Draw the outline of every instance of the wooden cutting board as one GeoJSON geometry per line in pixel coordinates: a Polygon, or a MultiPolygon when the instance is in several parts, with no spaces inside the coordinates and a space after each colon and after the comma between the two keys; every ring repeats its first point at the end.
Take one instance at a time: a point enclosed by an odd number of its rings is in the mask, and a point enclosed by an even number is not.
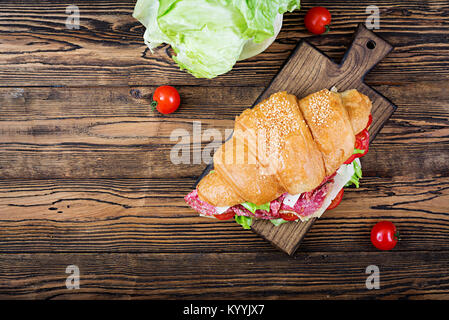
{"type": "MultiPolygon", "coordinates": [[[[285,64],[266,89],[255,102],[253,106],[277,91],[286,91],[300,98],[325,88],[337,87],[339,91],[355,88],[369,97],[373,103],[372,115],[373,122],[369,130],[371,142],[397,107],[376,91],[365,84],[364,79],[365,74],[390,52],[393,47],[387,42],[376,35],[362,24],[360,24],[355,34],[353,42],[343,58],[341,64],[337,64],[329,59],[326,55],[304,40],[299,43],[285,64]]],[[[302,240],[316,219],[313,218],[306,222],[289,222],[276,227],[271,222],[264,220],[254,220],[252,230],[265,238],[278,248],[290,255],[294,253],[302,240]]],[[[197,183],[214,167],[211,163],[199,178],[197,183]]]]}

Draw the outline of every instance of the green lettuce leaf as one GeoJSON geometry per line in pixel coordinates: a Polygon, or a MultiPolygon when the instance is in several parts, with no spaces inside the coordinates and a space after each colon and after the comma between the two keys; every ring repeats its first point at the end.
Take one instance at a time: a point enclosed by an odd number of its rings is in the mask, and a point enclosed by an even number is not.
{"type": "Polygon", "coordinates": [[[256,210],[264,210],[268,212],[270,211],[270,202],[261,205],[257,205],[253,203],[249,202],[246,202],[241,204],[243,206],[247,209],[254,214],[256,210]]]}
{"type": "Polygon", "coordinates": [[[252,217],[242,216],[235,215],[235,221],[239,224],[245,229],[251,229],[251,227],[253,219],[252,217]]]}
{"type": "Polygon", "coordinates": [[[271,223],[276,226],[278,226],[284,223],[289,222],[281,218],[277,218],[279,219],[270,219],[271,223]]]}
{"type": "Polygon", "coordinates": [[[240,0],[232,0],[231,3],[241,14],[244,17],[247,27],[244,31],[244,36],[247,40],[252,38],[254,42],[259,43],[268,38],[274,35],[274,22],[278,14],[282,14],[288,11],[292,11],[299,7],[299,1],[285,0],[278,1],[262,0],[248,0],[244,1],[240,0]]]}
{"type": "Polygon", "coordinates": [[[360,165],[358,161],[354,160],[351,164],[353,165],[354,169],[354,173],[350,180],[345,186],[345,187],[349,186],[353,184],[357,187],[355,188],[359,188],[359,179],[362,178],[362,170],[360,165]]]}
{"type": "MultiPolygon", "coordinates": [[[[278,15],[299,8],[300,0],[159,0],[138,0],[132,15],[145,26],[144,40],[148,47],[152,50],[161,44],[166,43],[171,45],[176,54],[173,58],[178,65],[192,74],[196,77],[212,78],[231,70],[241,54],[244,47],[247,42],[261,43],[265,40],[275,35],[275,22],[278,15]]],[[[252,47],[251,51],[257,53],[252,47]]],[[[264,49],[267,44],[263,44],[264,49]]]]}

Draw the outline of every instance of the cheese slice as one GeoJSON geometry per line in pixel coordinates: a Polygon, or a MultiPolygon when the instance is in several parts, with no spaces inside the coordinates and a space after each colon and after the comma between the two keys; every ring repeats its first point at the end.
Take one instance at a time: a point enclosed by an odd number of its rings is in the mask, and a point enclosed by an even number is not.
{"type": "Polygon", "coordinates": [[[294,206],[298,200],[301,194],[302,193],[294,195],[289,194],[284,198],[283,203],[291,207],[295,207],[294,206]]]}
{"type": "Polygon", "coordinates": [[[221,214],[227,211],[230,207],[231,206],[225,206],[223,207],[215,207],[215,209],[217,213],[217,214],[221,214]]]}
{"type": "MultiPolygon", "coordinates": [[[[319,218],[326,210],[330,205],[337,195],[344,187],[348,183],[355,172],[353,163],[347,165],[343,164],[337,171],[336,177],[335,175],[334,180],[330,188],[321,207],[316,211],[309,217],[314,217],[319,218]]],[[[353,162],[357,162],[361,166],[360,161],[357,157],[353,162]]]]}

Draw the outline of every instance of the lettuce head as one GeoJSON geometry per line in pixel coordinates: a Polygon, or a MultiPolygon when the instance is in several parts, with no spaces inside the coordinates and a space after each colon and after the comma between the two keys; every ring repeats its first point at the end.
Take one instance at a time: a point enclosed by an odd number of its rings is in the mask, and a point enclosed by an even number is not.
{"type": "Polygon", "coordinates": [[[173,58],[181,69],[185,69],[196,77],[203,78],[213,78],[232,69],[236,61],[248,58],[265,50],[274,40],[282,25],[282,14],[299,8],[300,0],[138,0],[134,10],[133,17],[140,21],[146,28],[144,35],[144,41],[151,51],[163,43],[170,44],[176,54],[173,58]]]}

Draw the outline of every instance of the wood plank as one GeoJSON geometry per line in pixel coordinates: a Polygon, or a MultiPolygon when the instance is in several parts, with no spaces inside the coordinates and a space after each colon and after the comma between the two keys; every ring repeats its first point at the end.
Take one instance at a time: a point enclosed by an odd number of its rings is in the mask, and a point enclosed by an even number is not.
{"type": "MultiPolygon", "coordinates": [[[[340,59],[350,42],[350,36],[354,31],[357,24],[365,21],[368,15],[358,1],[316,2],[317,5],[325,5],[333,14],[333,29],[327,37],[312,36],[305,30],[303,20],[306,10],[313,3],[306,3],[303,9],[285,15],[283,28],[276,42],[264,53],[255,58],[237,63],[233,71],[213,80],[197,79],[179,70],[170,57],[172,53],[166,45],[151,56],[142,41],[144,28],[131,17],[135,1],[118,2],[107,0],[93,2],[87,1],[77,1],[81,14],[81,30],[69,30],[65,28],[65,9],[67,4],[57,1],[42,2],[35,0],[28,0],[19,2],[3,0],[0,12],[0,82],[8,86],[39,85],[60,85],[69,86],[92,85],[157,85],[169,83],[177,85],[188,84],[195,85],[266,86],[290,54],[299,39],[305,38],[332,57],[340,59]]],[[[446,1],[434,0],[423,3],[411,3],[407,1],[376,0],[365,3],[378,6],[381,13],[381,28],[378,33],[396,46],[396,50],[375,69],[366,81],[380,83],[414,82],[416,76],[421,80],[431,80],[438,76],[446,78],[449,61],[449,39],[440,36],[449,32],[449,17],[444,14],[449,5],[446,1]]]]}
{"type": "MultiPolygon", "coordinates": [[[[183,118],[232,120],[246,108],[252,105],[266,87],[182,86],[178,87],[182,101],[182,105],[175,113],[163,116],[151,111],[149,105],[151,101],[150,97],[156,86],[106,87],[0,87],[0,121],[27,120],[54,120],[70,118],[147,117],[151,116],[155,117],[159,116],[163,119],[183,118]]],[[[432,81],[421,81],[413,83],[381,84],[372,87],[390,98],[400,107],[393,116],[393,120],[403,121],[410,119],[409,125],[413,125],[417,118],[426,121],[447,120],[449,113],[447,102],[449,98],[449,84],[447,80],[437,78],[432,81]],[[413,99],[409,98],[413,91],[413,99]]],[[[425,123],[425,129],[432,129],[425,123]]]]}
{"type": "MultiPolygon", "coordinates": [[[[191,177],[200,176],[205,164],[166,166],[170,161],[170,150],[178,141],[170,141],[169,134],[174,128],[183,128],[192,133],[192,121],[201,121],[203,129],[214,127],[222,132],[233,125],[233,118],[254,101],[261,92],[261,87],[240,88],[236,87],[180,87],[183,104],[177,113],[164,117],[148,110],[149,96],[155,87],[50,88],[36,87],[0,88],[0,178],[25,179],[82,178],[140,178],[191,177]],[[150,127],[159,120],[158,131],[150,127]]],[[[436,175],[449,173],[449,138],[448,129],[449,109],[446,102],[449,98],[449,81],[433,81],[416,84],[382,85],[374,87],[395,101],[400,107],[375,140],[363,161],[364,175],[390,177],[396,175],[406,176],[414,172],[425,172],[436,175]],[[414,93],[410,100],[410,92],[414,93]]]]}
{"type": "MultiPolygon", "coordinates": [[[[254,252],[271,252],[275,250],[259,236],[242,228],[233,221],[221,221],[200,217],[184,203],[183,198],[191,189],[194,179],[86,179],[76,180],[0,180],[0,253],[27,252],[138,252],[157,253],[194,252],[234,252],[242,254],[254,252]]],[[[395,250],[402,251],[427,250],[449,250],[449,177],[433,176],[422,178],[419,172],[414,176],[388,178],[364,177],[360,189],[347,188],[343,201],[339,207],[323,215],[311,229],[301,246],[300,252],[329,251],[376,251],[369,241],[370,228],[378,221],[385,219],[392,221],[398,226],[403,238],[395,250]]]]}
{"type": "MultiPolygon", "coordinates": [[[[180,86],[176,87],[181,97],[181,105],[175,113],[168,115],[164,115],[152,110],[150,106],[152,94],[156,88],[155,86],[118,86],[94,87],[0,87],[0,121],[51,120],[93,118],[123,117],[127,118],[138,117],[157,117],[161,120],[170,120],[174,118],[233,120],[244,109],[251,105],[264,89],[264,87],[225,87],[210,86],[206,87],[196,86],[180,86]]],[[[445,81],[440,85],[446,85],[445,81]]]]}
{"type": "Polygon", "coordinates": [[[352,299],[357,298],[374,299],[449,299],[449,252],[330,253],[322,251],[308,254],[299,254],[292,258],[287,258],[281,253],[265,253],[229,254],[220,253],[137,254],[126,253],[122,254],[0,254],[0,299],[112,299],[261,299],[352,299]],[[380,272],[380,290],[368,290],[365,285],[368,275],[364,272],[369,265],[378,265],[380,272]],[[68,275],[65,271],[68,265],[77,265],[80,271],[80,289],[68,290],[65,285],[68,275]]]}
{"type": "MultiPolygon", "coordinates": [[[[2,124],[0,143],[0,176],[4,179],[15,178],[19,175],[33,179],[49,177],[66,178],[100,177],[105,178],[138,178],[176,176],[190,176],[199,170],[199,166],[211,161],[212,156],[210,151],[208,158],[204,156],[203,150],[211,141],[209,136],[201,134],[195,145],[193,135],[194,125],[191,119],[177,119],[160,121],[159,117],[135,118],[94,118],[28,121],[12,121],[2,124]],[[185,146],[187,157],[186,162],[173,164],[172,159],[182,157],[179,152],[173,153],[174,147],[181,143],[185,146]],[[193,163],[193,153],[202,154],[202,163],[193,163]]],[[[233,120],[222,120],[206,119],[201,121],[201,133],[213,128],[223,137],[214,143],[218,146],[227,135],[226,131],[231,129],[233,120]]]]}

